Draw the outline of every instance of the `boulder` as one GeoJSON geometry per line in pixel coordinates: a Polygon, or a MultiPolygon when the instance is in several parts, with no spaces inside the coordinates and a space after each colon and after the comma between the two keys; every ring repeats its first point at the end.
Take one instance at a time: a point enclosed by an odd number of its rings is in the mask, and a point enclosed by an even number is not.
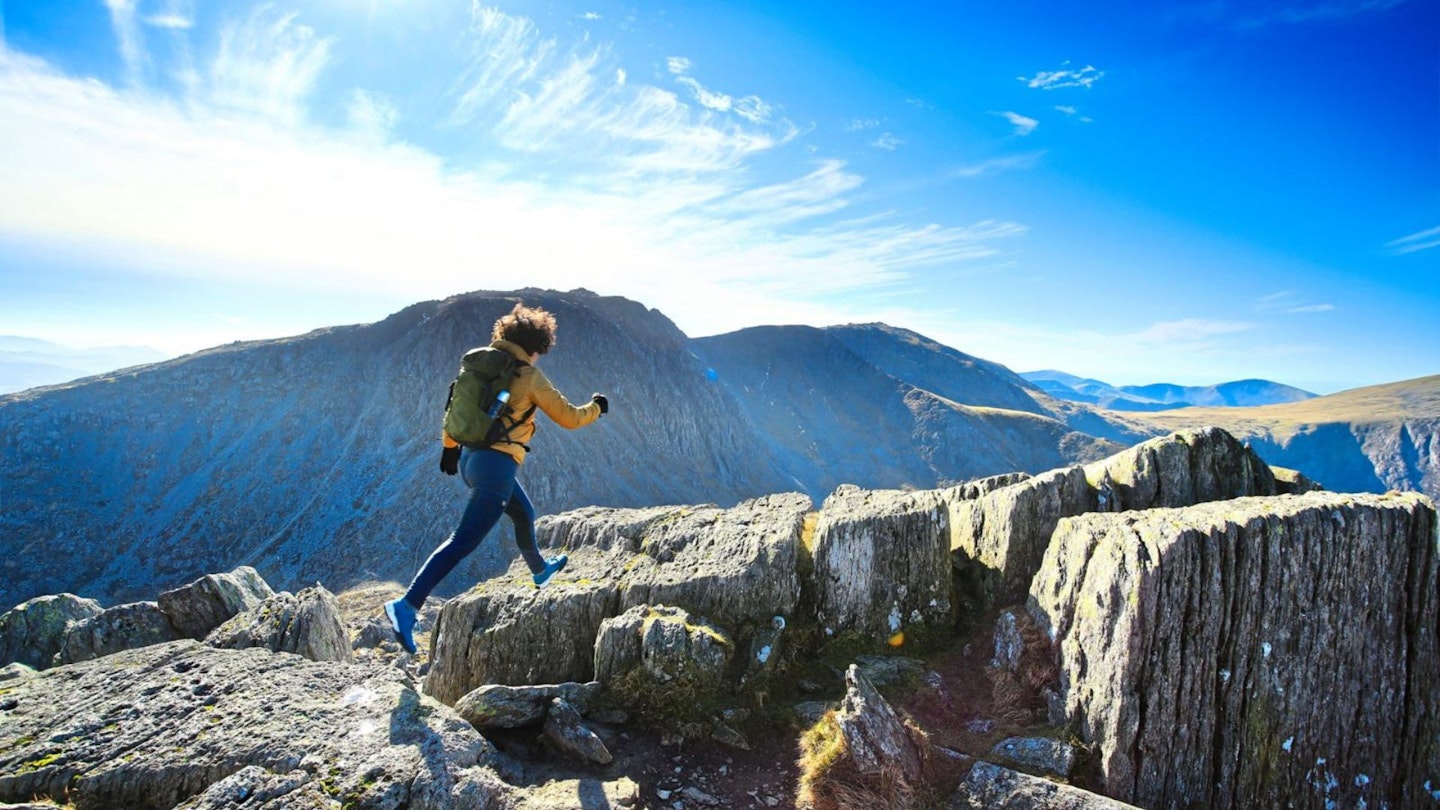
{"type": "Polygon", "coordinates": [[[609,764],[613,757],[601,739],[585,725],[578,710],[565,699],[557,697],[551,703],[546,714],[543,728],[545,738],[560,751],[584,761],[601,765],[609,764]]]}
{"type": "Polygon", "coordinates": [[[342,810],[342,803],[326,793],[325,788],[314,775],[298,769],[286,774],[273,774],[260,767],[251,765],[244,768],[212,785],[203,792],[178,806],[177,810],[279,810],[293,808],[313,808],[317,810],[342,810]]]}
{"type": "Polygon", "coordinates": [[[623,776],[611,781],[603,781],[599,779],[559,780],[551,781],[539,786],[513,790],[512,803],[506,810],[574,810],[580,808],[619,808],[641,807],[641,790],[639,785],[630,778],[623,776]]]}
{"type": "Polygon", "coordinates": [[[253,567],[241,566],[227,573],[207,575],[185,586],[162,593],[157,600],[159,608],[169,619],[171,624],[186,638],[201,640],[222,623],[239,613],[255,606],[274,595],[273,591],[253,567]]]}
{"type": "Polygon", "coordinates": [[[1114,512],[1162,507],[1180,507],[1247,496],[1277,495],[1275,478],[1267,464],[1252,450],[1220,427],[1208,427],[1197,430],[1189,430],[1150,440],[1108,458],[1085,466],[1086,477],[1097,489],[1107,486],[1114,494],[1114,501],[1098,511],[1114,512]]]}
{"type": "Polygon", "coordinates": [[[230,807],[212,789],[238,797],[248,790],[246,783],[266,792],[271,807],[306,806],[320,792],[340,806],[359,808],[408,808],[493,807],[503,801],[502,786],[487,775],[487,766],[498,754],[472,727],[446,707],[413,691],[405,673],[393,667],[307,660],[257,649],[224,650],[185,640],[127,651],[61,668],[10,683],[0,721],[0,802],[48,797],[83,808],[170,808],[198,796],[196,807],[230,807]],[[251,765],[274,777],[252,771],[223,787],[215,787],[251,765]]]}
{"type": "Polygon", "coordinates": [[[53,659],[63,645],[66,633],[73,624],[101,613],[102,609],[97,601],[65,593],[38,597],[27,601],[0,616],[0,665],[16,662],[38,670],[51,666],[53,659]]]}
{"type": "Polygon", "coordinates": [[[948,554],[949,516],[945,503],[937,492],[868,491],[844,484],[825,500],[815,529],[813,571],[817,619],[826,634],[847,634],[882,648],[893,639],[896,647],[917,630],[951,629],[954,619],[952,596],[952,565],[948,554]]]}
{"type": "Polygon", "coordinates": [[[1107,795],[1140,805],[1231,807],[1429,806],[1431,785],[1440,785],[1440,661],[1437,657],[1437,525],[1434,505],[1423,496],[1310,493],[1114,515],[1088,515],[1063,521],[1031,591],[1033,612],[1058,646],[1061,692],[1069,721],[1083,742],[1095,748],[1107,795]]]}
{"type": "Polygon", "coordinates": [[[54,663],[64,664],[88,660],[123,650],[173,641],[182,638],[181,634],[174,628],[155,602],[139,602],[107,608],[97,615],[71,625],[54,663]]]}
{"type": "Polygon", "coordinates": [[[604,622],[597,637],[594,650],[596,679],[602,683],[609,702],[653,721],[693,719],[699,708],[697,700],[720,693],[726,669],[734,653],[734,643],[722,629],[693,617],[683,609],[662,605],[650,606],[641,605],[604,622]]]}
{"type": "Polygon", "coordinates": [[[425,683],[426,692],[449,704],[484,683],[517,685],[593,681],[595,640],[602,622],[638,605],[670,604],[713,619],[745,639],[774,623],[774,617],[792,614],[799,597],[797,551],[810,501],[804,495],[787,494],[746,501],[729,510],[713,506],[660,507],[648,509],[585,509],[540,519],[536,529],[543,546],[567,548],[570,563],[545,590],[535,590],[521,562],[500,578],[487,581],[445,604],[432,637],[432,669],[425,683]]]}
{"type": "Polygon", "coordinates": [[[271,597],[226,621],[207,636],[205,641],[209,646],[233,649],[260,648],[276,652],[294,653],[315,661],[351,661],[351,645],[339,612],[339,605],[334,595],[321,586],[317,585],[294,594],[283,592],[271,597]]]}
{"type": "Polygon", "coordinates": [[[1018,772],[983,761],[976,763],[959,786],[949,805],[950,810],[1138,810],[1133,806],[1071,786],[1018,772]]]}
{"type": "Polygon", "coordinates": [[[541,723],[552,701],[560,697],[582,714],[588,714],[589,707],[600,691],[600,685],[597,681],[583,684],[572,683],[554,685],[510,686],[496,684],[486,685],[466,694],[454,704],[455,711],[479,730],[522,727],[541,723]]]}

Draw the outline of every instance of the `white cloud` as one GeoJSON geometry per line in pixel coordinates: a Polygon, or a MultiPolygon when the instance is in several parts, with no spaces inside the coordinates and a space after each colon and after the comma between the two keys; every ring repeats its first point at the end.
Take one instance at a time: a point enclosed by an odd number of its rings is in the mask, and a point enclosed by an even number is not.
{"type": "Polygon", "coordinates": [[[210,65],[208,80],[211,99],[218,106],[291,124],[299,122],[304,117],[304,105],[321,71],[326,66],[331,40],[317,36],[312,28],[296,22],[296,14],[278,14],[268,7],[261,7],[244,20],[233,20],[222,27],[217,55],[210,65]]]}
{"type": "Polygon", "coordinates": [[[680,84],[687,87],[691,90],[693,98],[705,108],[722,112],[728,112],[733,108],[734,104],[733,100],[729,95],[713,92],[704,87],[701,83],[691,77],[681,76],[675,80],[680,84]]]}
{"type": "Polygon", "coordinates": [[[1022,137],[1027,136],[1033,132],[1038,126],[1038,120],[1010,111],[1004,111],[997,114],[1005,118],[1014,128],[1014,134],[1022,137]]]}
{"type": "Polygon", "coordinates": [[[878,137],[871,145],[877,148],[887,151],[893,151],[904,142],[891,133],[885,132],[878,137]]]}
{"type": "Polygon", "coordinates": [[[587,11],[580,15],[580,18],[589,21],[593,21],[601,19],[602,15],[593,11],[587,11]]]}
{"type": "Polygon", "coordinates": [[[1054,109],[1067,115],[1073,116],[1077,114],[1078,111],[1076,107],[1065,105],[1056,105],[1054,109]]]}
{"type": "Polygon", "coordinates": [[[1274,23],[1301,24],[1319,21],[1334,21],[1362,15],[1381,13],[1405,4],[1411,0],[1308,0],[1300,0],[1269,11],[1263,11],[1257,14],[1246,9],[1245,13],[1252,14],[1239,21],[1240,28],[1252,28],[1274,23]]]}
{"type": "Polygon", "coordinates": [[[964,178],[984,176],[1011,170],[1031,168],[1046,154],[1047,150],[1039,150],[1031,152],[989,159],[978,163],[959,167],[951,172],[954,176],[964,178]]]}
{"type": "Polygon", "coordinates": [[[844,125],[844,130],[850,132],[861,131],[878,127],[882,123],[880,119],[870,118],[864,119],[853,119],[844,125]]]}
{"type": "Polygon", "coordinates": [[[1104,72],[1090,65],[1078,70],[1074,70],[1064,66],[1070,64],[1066,61],[1060,70],[1050,71],[1040,71],[1033,77],[1018,77],[1019,81],[1026,82],[1028,87],[1037,89],[1052,90],[1071,87],[1081,87],[1088,88],[1104,76],[1104,72]]]}
{"type": "Polygon", "coordinates": [[[622,68],[616,68],[616,82],[617,86],[625,86],[627,79],[627,72],[622,68]]]}
{"type": "Polygon", "coordinates": [[[682,57],[676,57],[672,56],[667,58],[667,68],[669,72],[675,75],[683,75],[691,69],[692,63],[689,59],[682,57]]]}
{"type": "Polygon", "coordinates": [[[1440,227],[1436,227],[1414,233],[1389,242],[1385,245],[1393,254],[1407,254],[1432,249],[1440,246],[1440,227]]]}
{"type": "Polygon", "coordinates": [[[148,61],[144,46],[142,33],[137,20],[136,0],[105,0],[105,4],[109,12],[112,26],[126,71],[127,81],[133,85],[139,83],[148,61]]]}
{"type": "Polygon", "coordinates": [[[1255,329],[1255,324],[1246,322],[1192,318],[1155,323],[1143,330],[1126,336],[1130,340],[1150,345],[1180,346],[1205,343],[1216,337],[1249,331],[1255,329]]]}
{"type": "Polygon", "coordinates": [[[0,49],[0,156],[0,231],[38,242],[74,246],[107,267],[283,291],[366,291],[401,304],[470,289],[528,285],[623,294],[660,308],[694,335],[778,320],[830,323],[864,317],[861,303],[844,312],[816,302],[816,290],[870,296],[903,282],[916,267],[995,258],[1026,231],[1021,224],[988,220],[960,226],[908,222],[895,213],[836,221],[864,180],[840,162],[821,160],[759,182],[751,158],[777,152],[798,136],[789,122],[755,122],[699,106],[657,87],[610,81],[619,74],[605,47],[566,47],[540,34],[529,21],[480,8],[470,33],[475,49],[451,95],[455,124],[483,139],[485,158],[467,166],[391,138],[397,110],[385,96],[361,89],[348,95],[348,127],[337,129],[316,124],[308,109],[310,92],[329,60],[331,42],[289,16],[256,15],[225,27],[205,91],[181,104],[163,93],[68,77],[40,60],[0,49]],[[526,169],[566,160],[566,171],[547,174],[526,169]]]}
{"type": "Polygon", "coordinates": [[[1328,303],[1309,303],[1296,290],[1283,290],[1262,297],[1256,302],[1254,309],[1258,312],[1271,312],[1283,314],[1309,314],[1330,312],[1335,310],[1335,305],[1328,303]]]}

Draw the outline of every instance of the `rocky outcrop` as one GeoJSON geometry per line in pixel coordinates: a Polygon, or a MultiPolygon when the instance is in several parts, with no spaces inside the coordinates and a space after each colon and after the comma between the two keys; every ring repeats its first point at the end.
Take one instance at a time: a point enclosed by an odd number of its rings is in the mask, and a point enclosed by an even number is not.
{"type": "Polygon", "coordinates": [[[74,624],[102,613],[100,603],[65,592],[64,594],[43,596],[26,601],[0,616],[0,664],[19,663],[35,669],[44,669],[50,665],[63,644],[65,635],[74,624]]]}
{"type": "Polygon", "coordinates": [[[1060,519],[1090,512],[1113,512],[1185,505],[1252,495],[1274,495],[1277,487],[1268,467],[1249,449],[1219,428],[1208,428],[1157,438],[1087,466],[1057,469],[971,499],[951,498],[951,546],[963,576],[977,580],[978,608],[1022,602],[1060,519]]]}
{"type": "Polygon", "coordinates": [[[707,505],[638,510],[588,509],[542,519],[537,530],[543,546],[569,549],[570,564],[545,590],[535,590],[519,563],[504,577],[483,583],[445,604],[433,636],[432,669],[425,683],[426,692],[449,704],[486,682],[515,685],[594,680],[595,641],[602,622],[638,605],[665,604],[679,607],[724,627],[738,646],[775,622],[775,616],[792,613],[799,597],[797,550],[810,500],[791,493],[747,501],[729,510],[707,505]]]}
{"type": "Polygon", "coordinates": [[[232,649],[260,648],[272,651],[293,653],[315,661],[348,661],[352,658],[350,637],[340,617],[339,607],[334,595],[321,586],[317,585],[294,594],[282,592],[231,618],[210,633],[204,641],[211,646],[232,649]]]}
{"type": "Polygon", "coordinates": [[[1056,739],[1040,737],[1012,737],[1001,741],[989,752],[992,758],[1013,763],[1031,770],[1060,777],[1069,777],[1073,772],[1076,761],[1076,751],[1070,743],[1056,739]]]}
{"type": "Polygon", "coordinates": [[[582,760],[600,765],[610,764],[613,756],[600,738],[584,724],[579,710],[563,698],[557,697],[552,700],[545,717],[543,728],[545,738],[559,751],[582,760]]]}
{"type": "Polygon", "coordinates": [[[595,674],[612,702],[651,720],[692,719],[699,699],[719,692],[729,663],[735,652],[734,642],[722,630],[675,607],[641,605],[602,623],[595,644],[595,674]]]}
{"type": "Polygon", "coordinates": [[[313,661],[259,650],[220,650],[185,640],[119,653],[8,683],[0,720],[0,801],[24,801],[47,796],[85,808],[166,809],[191,799],[192,808],[330,806],[382,808],[500,807],[504,788],[487,768],[496,752],[473,728],[449,709],[414,692],[403,672],[392,667],[313,661]]]}
{"type": "Polygon", "coordinates": [[[1435,509],[1425,496],[1313,493],[1108,515],[1088,515],[1062,521],[1031,592],[1032,608],[1058,644],[1065,713],[1082,740],[1096,747],[1107,795],[1144,806],[1259,807],[1426,806],[1440,780],[1440,662],[1435,629],[1440,616],[1435,509]]]}
{"type": "Polygon", "coordinates": [[[949,806],[950,810],[1137,810],[1133,806],[1068,785],[1021,773],[986,762],[977,762],[961,783],[949,806]]]}
{"type": "Polygon", "coordinates": [[[139,602],[107,608],[99,614],[76,623],[65,633],[64,640],[55,660],[58,665],[88,660],[123,650],[178,640],[182,637],[155,602],[139,602]]]}
{"type": "Polygon", "coordinates": [[[253,567],[241,566],[227,573],[207,575],[185,586],[161,593],[157,600],[159,608],[182,637],[198,640],[204,639],[210,632],[235,615],[256,606],[275,593],[253,567]]]}
{"type": "Polygon", "coordinates": [[[848,633],[882,642],[908,630],[950,628],[954,618],[951,596],[951,563],[943,540],[948,534],[948,511],[937,492],[868,491],[845,485],[825,500],[815,530],[813,564],[818,622],[828,635],[848,633]]]}

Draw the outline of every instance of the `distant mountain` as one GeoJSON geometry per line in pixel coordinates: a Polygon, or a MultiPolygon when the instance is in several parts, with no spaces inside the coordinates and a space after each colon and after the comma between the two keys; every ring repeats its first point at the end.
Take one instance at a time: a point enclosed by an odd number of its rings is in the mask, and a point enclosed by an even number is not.
{"type": "Polygon", "coordinates": [[[166,359],[167,355],[149,347],[117,346],[85,349],[75,349],[39,339],[0,334],[0,395],[34,387],[68,382],[83,377],[138,365],[156,362],[166,359]]]}
{"type": "Polygon", "coordinates": [[[1185,428],[1216,424],[1249,443],[1269,464],[1298,469],[1330,490],[1349,492],[1416,490],[1440,501],[1440,375],[1357,389],[1297,402],[1249,408],[1192,408],[1133,416],[1132,425],[1148,424],[1155,435],[1185,428]]]}
{"type": "MultiPolygon", "coordinates": [[[[907,332],[878,325],[834,328],[775,327],[692,341],[662,315],[635,302],[586,292],[522,291],[471,294],[417,304],[374,324],[327,328],[291,338],[227,345],[166,362],[0,397],[0,539],[0,605],[66,589],[105,599],[140,598],[211,572],[249,563],[282,588],[322,579],[340,589],[365,580],[404,580],[454,527],[464,487],[437,470],[439,422],[447,386],[465,349],[487,343],[492,322],[518,299],[555,311],[560,323],[557,347],[542,366],[563,392],[581,402],[594,390],[608,393],[613,410],[595,426],[569,433],[544,420],[520,478],[541,510],[685,503],[733,504],[745,498],[798,489],[819,503],[837,484],[918,488],[1016,470],[1037,472],[1066,463],[1100,458],[1142,434],[1082,406],[1051,399],[1007,370],[907,332]]],[[[489,539],[447,586],[455,588],[503,569],[516,554],[505,522],[503,532],[489,539]]]]}
{"type": "Polygon", "coordinates": [[[1119,386],[1054,370],[1025,372],[1020,375],[1052,396],[1112,410],[1135,411],[1155,411],[1197,406],[1226,407],[1251,407],[1302,401],[1317,395],[1291,386],[1264,380],[1249,379],[1208,386],[1182,386],[1165,383],[1136,386],[1119,386]]]}

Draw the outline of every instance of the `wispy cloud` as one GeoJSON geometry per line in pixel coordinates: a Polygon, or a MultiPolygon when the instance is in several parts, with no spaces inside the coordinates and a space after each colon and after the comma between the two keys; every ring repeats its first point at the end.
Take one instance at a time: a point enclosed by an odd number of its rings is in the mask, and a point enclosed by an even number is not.
{"type": "Polygon", "coordinates": [[[870,144],[876,148],[887,151],[893,151],[904,142],[890,132],[883,133],[875,140],[870,144]]]}
{"type": "Polygon", "coordinates": [[[781,319],[831,323],[856,317],[815,302],[815,290],[874,295],[903,283],[916,268],[998,258],[1027,230],[1018,223],[994,220],[955,225],[911,221],[899,213],[848,212],[865,179],[840,161],[797,156],[798,129],[755,104],[746,118],[737,99],[725,113],[658,86],[616,80],[622,75],[607,46],[545,38],[530,21],[481,7],[467,33],[472,48],[448,99],[456,110],[449,123],[482,144],[484,158],[465,164],[394,138],[400,114],[385,94],[358,88],[343,98],[346,124],[326,125],[312,110],[312,92],[339,45],[289,16],[266,11],[225,25],[202,90],[182,105],[160,88],[115,88],[92,79],[71,77],[38,59],[0,49],[0,141],[15,146],[0,152],[0,231],[94,250],[109,266],[281,290],[365,290],[403,302],[501,284],[492,271],[521,284],[625,294],[661,308],[693,335],[781,319]],[[767,154],[763,174],[752,158],[767,154]]]}
{"type": "Polygon", "coordinates": [[[1029,88],[1052,90],[1073,87],[1089,88],[1106,74],[1089,64],[1078,70],[1066,67],[1071,63],[1067,60],[1058,71],[1041,71],[1032,77],[1017,77],[1019,81],[1025,82],[1029,88]]]}
{"type": "Polygon", "coordinates": [[[1387,243],[1385,247],[1395,254],[1408,254],[1440,247],[1440,227],[1425,230],[1405,236],[1387,243]]]}
{"type": "Polygon", "coordinates": [[[579,15],[580,18],[585,20],[592,21],[601,19],[602,15],[597,12],[592,11],[588,11],[579,15]]]}
{"type": "Polygon", "coordinates": [[[121,57],[124,63],[127,81],[134,86],[140,82],[148,61],[143,42],[143,38],[137,15],[137,0],[105,0],[121,57]]]}
{"type": "Polygon", "coordinates": [[[1296,290],[1284,290],[1261,297],[1254,306],[1255,312],[1287,314],[1312,314],[1330,312],[1335,310],[1335,305],[1328,303],[1314,303],[1304,298],[1296,290]]]}
{"type": "Polygon", "coordinates": [[[863,119],[853,119],[844,125],[845,131],[853,132],[876,128],[882,123],[880,119],[869,118],[863,119]]]}
{"type": "Polygon", "coordinates": [[[1005,111],[994,114],[1004,117],[1014,128],[1014,134],[1021,137],[1030,135],[1039,125],[1038,120],[1020,114],[1012,111],[1005,111]]]}
{"type": "Polygon", "coordinates": [[[955,177],[968,178],[990,175],[1012,170],[1031,168],[1046,154],[1047,150],[1038,150],[1032,152],[989,159],[978,163],[962,166],[953,170],[952,173],[955,177]]]}
{"type": "Polygon", "coordinates": [[[1255,324],[1247,322],[1196,318],[1189,318],[1173,321],[1157,322],[1143,330],[1127,335],[1130,340],[1153,345],[1179,346],[1208,343],[1217,337],[1245,332],[1255,329],[1255,324]]]}
{"type": "Polygon", "coordinates": [[[1308,2],[1293,2],[1274,8],[1257,11],[1246,7],[1238,26],[1242,28],[1254,28],[1276,23],[1285,24],[1302,24],[1315,22],[1338,21],[1360,16],[1381,13],[1406,4],[1412,0],[1312,0],[1308,2]]]}

